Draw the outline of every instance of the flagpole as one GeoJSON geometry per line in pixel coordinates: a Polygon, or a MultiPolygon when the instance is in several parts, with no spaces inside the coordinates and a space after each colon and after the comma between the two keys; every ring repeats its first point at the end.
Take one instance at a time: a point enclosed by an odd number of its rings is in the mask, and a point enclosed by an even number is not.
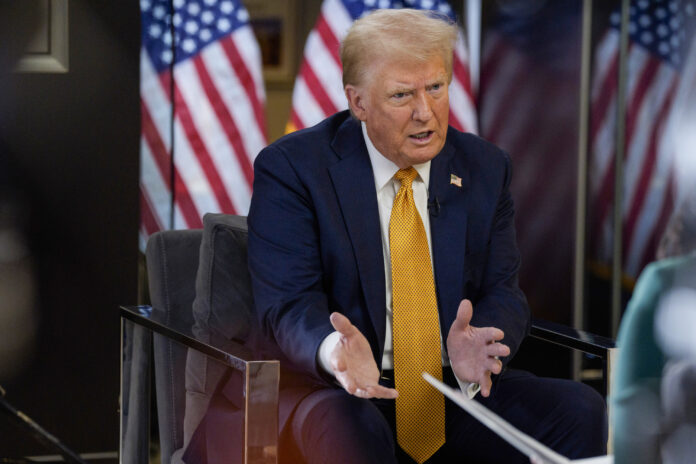
{"type": "Polygon", "coordinates": [[[466,23],[466,29],[467,43],[469,54],[469,69],[472,92],[476,100],[477,98],[480,74],[481,29],[481,21],[482,9],[481,0],[465,0],[463,15],[466,23]]]}
{"type": "Polygon", "coordinates": [[[616,131],[616,149],[614,159],[615,176],[614,181],[613,231],[612,290],[611,323],[611,335],[616,338],[621,314],[621,300],[623,256],[622,249],[623,227],[623,216],[622,211],[623,205],[624,169],[625,135],[626,101],[626,90],[628,74],[627,64],[629,16],[630,0],[622,0],[619,58],[619,70],[617,96],[616,131]]]}
{"type": "MultiPolygon", "coordinates": [[[[589,124],[592,29],[592,0],[583,0],[582,27],[581,69],[579,99],[579,120],[576,205],[575,244],[575,260],[573,290],[573,326],[577,329],[584,329],[585,303],[585,271],[587,199],[589,124]]],[[[576,380],[580,380],[581,360],[580,352],[575,352],[573,358],[573,376],[576,380]]]]}
{"type": "Polygon", "coordinates": [[[170,120],[170,180],[169,178],[171,197],[169,223],[169,229],[174,229],[176,196],[174,148],[175,144],[175,119],[176,115],[175,106],[174,77],[174,72],[176,60],[176,29],[174,23],[174,16],[175,12],[173,0],[169,0],[170,22],[171,45],[172,58],[169,64],[169,74],[170,78],[169,85],[169,98],[171,107],[170,120]]]}

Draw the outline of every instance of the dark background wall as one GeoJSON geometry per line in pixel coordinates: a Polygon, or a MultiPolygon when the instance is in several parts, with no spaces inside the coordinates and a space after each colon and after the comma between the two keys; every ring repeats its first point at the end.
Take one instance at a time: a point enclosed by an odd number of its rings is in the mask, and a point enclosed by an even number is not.
{"type": "MultiPolygon", "coordinates": [[[[0,136],[4,170],[21,202],[37,282],[36,335],[18,372],[0,379],[7,392],[7,399],[79,452],[117,451],[118,443],[119,345],[118,304],[137,302],[139,131],[139,57],[140,27],[137,1],[69,0],[69,72],[61,74],[10,74],[6,63],[1,62],[0,136]]],[[[43,454],[41,448],[12,429],[9,422],[0,418],[0,455],[43,454]]],[[[10,8],[0,4],[3,25],[12,21],[10,8]]],[[[7,37],[1,37],[0,48],[8,45],[7,37]]]]}

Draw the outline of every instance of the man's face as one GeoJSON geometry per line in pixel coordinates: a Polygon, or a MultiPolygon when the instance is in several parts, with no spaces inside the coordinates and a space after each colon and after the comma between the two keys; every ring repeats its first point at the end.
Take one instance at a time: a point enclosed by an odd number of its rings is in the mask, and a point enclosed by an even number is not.
{"type": "Polygon", "coordinates": [[[390,61],[383,63],[375,63],[368,73],[364,83],[358,86],[347,85],[345,89],[351,108],[358,119],[365,122],[368,136],[380,153],[403,169],[412,165],[429,161],[437,155],[444,145],[447,131],[449,110],[447,74],[442,57],[434,56],[424,63],[414,62],[390,61]]]}

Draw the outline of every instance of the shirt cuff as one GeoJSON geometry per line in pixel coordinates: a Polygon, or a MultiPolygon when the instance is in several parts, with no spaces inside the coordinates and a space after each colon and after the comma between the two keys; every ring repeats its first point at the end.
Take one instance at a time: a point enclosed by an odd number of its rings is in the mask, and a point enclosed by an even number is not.
{"type": "Polygon", "coordinates": [[[466,394],[469,399],[473,399],[480,390],[480,386],[478,383],[466,382],[461,381],[456,375],[453,370],[453,374],[462,392],[466,394]]]}
{"type": "Polygon", "coordinates": [[[327,373],[332,376],[335,376],[332,368],[331,367],[330,356],[340,339],[340,334],[338,331],[334,331],[325,338],[321,343],[318,350],[318,358],[319,366],[327,373]]]}

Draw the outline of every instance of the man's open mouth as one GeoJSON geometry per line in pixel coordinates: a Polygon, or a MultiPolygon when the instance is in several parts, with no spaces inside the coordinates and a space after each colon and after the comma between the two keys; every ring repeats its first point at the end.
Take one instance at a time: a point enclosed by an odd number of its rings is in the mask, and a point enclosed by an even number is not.
{"type": "Polygon", "coordinates": [[[410,135],[411,138],[418,140],[427,140],[433,133],[433,131],[423,131],[425,132],[421,132],[414,134],[410,135]]]}

